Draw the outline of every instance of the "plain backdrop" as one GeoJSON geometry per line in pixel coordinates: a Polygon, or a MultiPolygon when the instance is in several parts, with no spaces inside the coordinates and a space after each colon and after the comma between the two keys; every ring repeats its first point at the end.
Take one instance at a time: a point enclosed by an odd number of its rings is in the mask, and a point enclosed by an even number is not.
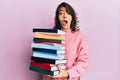
{"type": "Polygon", "coordinates": [[[87,41],[89,49],[89,64],[88,68],[84,74],[82,75],[81,80],[120,80],[120,27],[120,0],[0,0],[0,80],[38,80],[39,78],[39,74],[35,72],[29,71],[30,59],[30,58],[32,54],[31,45],[33,36],[32,29],[36,27],[37,28],[53,28],[54,24],[54,18],[55,12],[57,5],[64,1],[70,3],[68,4],[72,5],[76,12],[79,20],[79,24],[81,31],[85,34],[87,41]]]}

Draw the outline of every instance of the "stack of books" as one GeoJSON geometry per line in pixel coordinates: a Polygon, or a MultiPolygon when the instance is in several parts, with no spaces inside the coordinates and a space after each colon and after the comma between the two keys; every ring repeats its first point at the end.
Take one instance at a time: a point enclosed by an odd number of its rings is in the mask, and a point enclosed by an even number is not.
{"type": "Polygon", "coordinates": [[[61,65],[59,66],[63,69],[66,69],[65,63],[67,62],[65,58],[65,32],[57,29],[42,29],[34,28],[33,30],[34,34],[33,43],[31,45],[33,53],[33,55],[31,57],[31,61],[29,69],[33,71],[38,72],[42,74],[53,76],[57,75],[59,72],[58,67],[57,69],[57,65],[61,65]]]}

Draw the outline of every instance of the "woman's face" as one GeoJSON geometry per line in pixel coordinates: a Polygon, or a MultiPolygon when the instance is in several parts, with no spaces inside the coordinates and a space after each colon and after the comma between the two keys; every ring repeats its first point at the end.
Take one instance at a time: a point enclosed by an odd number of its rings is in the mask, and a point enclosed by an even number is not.
{"type": "Polygon", "coordinates": [[[66,12],[66,8],[65,7],[61,7],[59,12],[58,17],[61,27],[62,30],[66,31],[70,30],[71,20],[72,22],[72,16],[66,12]]]}

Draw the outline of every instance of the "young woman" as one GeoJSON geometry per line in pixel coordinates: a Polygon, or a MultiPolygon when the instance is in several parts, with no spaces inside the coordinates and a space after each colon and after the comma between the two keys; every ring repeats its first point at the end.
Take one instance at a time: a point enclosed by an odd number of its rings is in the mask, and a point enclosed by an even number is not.
{"type": "Polygon", "coordinates": [[[74,10],[68,3],[64,2],[60,4],[59,4],[56,11],[55,22],[55,27],[53,28],[58,29],[60,29],[66,32],[66,38],[65,45],[66,49],[65,58],[67,59],[66,68],[67,66],[66,70],[62,70],[59,65],[57,66],[60,72],[58,75],[54,76],[55,77],[43,75],[43,79],[41,80],[80,80],[80,78],[82,74],[86,69],[88,65],[88,54],[87,50],[88,50],[87,46],[86,41],[82,32],[80,31],[78,26],[77,25],[77,18],[74,10]]]}

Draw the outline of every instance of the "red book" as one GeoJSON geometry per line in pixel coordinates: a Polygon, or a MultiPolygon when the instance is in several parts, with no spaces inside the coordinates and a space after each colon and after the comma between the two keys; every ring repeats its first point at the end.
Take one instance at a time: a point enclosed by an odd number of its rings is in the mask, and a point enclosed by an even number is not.
{"type": "MultiPolygon", "coordinates": [[[[39,62],[31,61],[31,66],[33,66],[47,70],[52,71],[58,70],[56,65],[54,65],[52,64],[39,62]]],[[[61,69],[66,69],[66,66],[62,64],[60,65],[61,69]]]]}

